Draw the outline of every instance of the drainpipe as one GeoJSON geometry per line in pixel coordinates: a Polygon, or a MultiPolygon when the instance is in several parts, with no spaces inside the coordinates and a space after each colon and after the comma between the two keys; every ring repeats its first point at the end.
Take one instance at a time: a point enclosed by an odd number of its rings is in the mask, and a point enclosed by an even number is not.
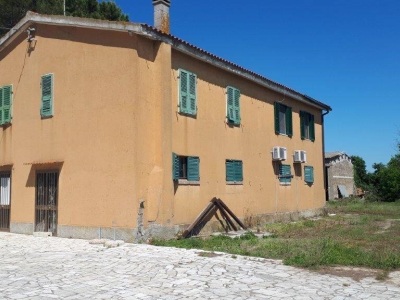
{"type": "Polygon", "coordinates": [[[326,110],[326,112],[321,115],[322,133],[322,147],[323,165],[323,172],[324,182],[324,186],[326,201],[329,201],[329,198],[327,186],[326,176],[325,157],[325,146],[324,121],[324,116],[328,114],[330,111],[331,110],[326,110]]]}

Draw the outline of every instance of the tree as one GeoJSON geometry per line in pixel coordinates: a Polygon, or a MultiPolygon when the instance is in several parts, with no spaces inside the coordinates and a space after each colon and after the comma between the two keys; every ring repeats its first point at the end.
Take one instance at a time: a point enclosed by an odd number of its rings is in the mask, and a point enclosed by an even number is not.
{"type": "Polygon", "coordinates": [[[352,164],[353,162],[354,172],[354,178],[356,186],[359,187],[364,190],[368,190],[369,188],[370,180],[369,175],[366,170],[366,164],[363,158],[362,158],[358,156],[351,156],[352,164]]]}
{"type": "MultiPolygon", "coordinates": [[[[22,19],[29,10],[42,14],[57,15],[63,15],[63,0],[0,0],[0,37],[6,33],[22,19]]],[[[124,14],[121,9],[113,2],[109,0],[84,0],[66,0],[66,15],[72,16],[107,20],[114,21],[129,21],[128,15],[124,14]]]]}

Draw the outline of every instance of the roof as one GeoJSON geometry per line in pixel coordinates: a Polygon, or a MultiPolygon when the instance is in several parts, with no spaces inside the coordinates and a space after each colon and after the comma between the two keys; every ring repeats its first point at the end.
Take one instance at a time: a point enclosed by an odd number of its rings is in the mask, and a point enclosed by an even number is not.
{"type": "Polygon", "coordinates": [[[21,33],[26,30],[30,26],[36,23],[41,24],[78,27],[95,29],[99,30],[122,31],[126,32],[130,34],[134,33],[148,38],[152,40],[157,40],[169,44],[174,49],[219,68],[247,79],[276,92],[289,96],[301,102],[305,103],[322,110],[331,111],[332,107],[308,96],[256,73],[224,59],[191,44],[170,34],[161,31],[149,25],[145,24],[125,22],[116,22],[101,20],[80,18],[67,16],[43,15],[31,12],[28,12],[24,18],[17,24],[4,36],[0,40],[0,52],[16,38],[21,33]]]}
{"type": "Polygon", "coordinates": [[[339,156],[346,153],[338,151],[337,151],[335,152],[326,152],[325,154],[325,158],[328,159],[339,156]]]}

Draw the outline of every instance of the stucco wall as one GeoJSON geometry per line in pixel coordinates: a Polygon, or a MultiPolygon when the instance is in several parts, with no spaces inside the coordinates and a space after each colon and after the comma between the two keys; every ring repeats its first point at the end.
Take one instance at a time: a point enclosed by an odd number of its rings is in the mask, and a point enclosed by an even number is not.
{"type": "Polygon", "coordinates": [[[160,136],[162,108],[159,101],[169,91],[170,83],[165,87],[153,84],[166,75],[163,55],[170,61],[170,48],[127,33],[38,25],[35,46],[29,49],[23,34],[0,55],[0,85],[13,84],[14,92],[12,125],[4,128],[0,132],[1,146],[0,164],[12,163],[12,202],[11,223],[34,223],[35,183],[35,169],[60,169],[58,224],[76,226],[136,228],[139,199],[147,199],[149,195],[160,199],[163,176],[162,156],[156,154],[161,144],[160,136]],[[47,119],[40,118],[40,77],[48,73],[54,73],[54,117],[47,119]],[[63,161],[62,166],[44,165],[38,166],[25,163],[53,161],[63,161]]]}
{"type": "Polygon", "coordinates": [[[320,111],[310,106],[305,105],[236,76],[177,52],[172,51],[172,100],[171,111],[173,122],[173,152],[183,155],[200,157],[200,186],[176,185],[174,199],[174,223],[191,223],[213,197],[219,197],[239,216],[295,211],[321,207],[325,205],[322,158],[322,136],[320,111]],[[196,117],[186,116],[178,113],[178,73],[179,67],[197,74],[197,103],[198,109],[196,117]],[[277,136],[274,129],[274,109],[272,104],[276,101],[280,101],[293,108],[293,137],[277,136]],[[287,163],[291,165],[294,176],[291,186],[281,186],[277,177],[277,163],[272,161],[271,149],[275,146],[287,147],[288,157],[287,163]],[[229,84],[241,90],[241,123],[239,127],[231,126],[226,123],[226,88],[229,84]],[[244,185],[227,185],[225,179],[225,159],[234,159],[243,160],[244,185]],[[299,110],[305,110],[315,115],[316,121],[316,141],[301,140],[299,110]],[[303,165],[314,166],[315,182],[311,187],[304,183],[303,165]],[[308,155],[307,163],[295,166],[292,155],[295,150],[306,150],[308,155]]]}
{"type": "Polygon", "coordinates": [[[325,205],[323,180],[321,115],[318,109],[291,99],[171,49],[171,46],[126,33],[44,25],[37,25],[36,41],[29,48],[23,34],[0,53],[0,69],[8,71],[0,73],[0,86],[13,84],[14,90],[12,125],[4,127],[0,132],[0,165],[13,164],[0,169],[12,169],[12,199],[11,222],[15,231],[28,233],[33,227],[35,212],[35,183],[36,171],[42,169],[56,169],[60,171],[59,186],[58,226],[62,236],[93,237],[101,226],[110,236],[114,227],[125,240],[138,233],[136,228],[147,228],[148,232],[163,234],[162,228],[178,228],[174,225],[191,223],[213,197],[219,197],[239,216],[281,213],[319,209],[325,205]],[[194,118],[178,114],[178,71],[180,67],[198,75],[198,115],[194,118]],[[200,157],[200,185],[178,185],[172,179],[172,152],[200,157]],[[54,117],[46,119],[40,118],[40,77],[48,73],[54,73],[54,117]],[[275,134],[273,104],[276,100],[293,108],[293,138],[275,134]],[[241,125],[237,127],[226,124],[226,85],[233,86],[241,90],[241,125]],[[291,186],[281,186],[278,177],[278,163],[272,161],[271,149],[275,146],[288,147],[288,159],[285,164],[291,164],[293,177],[291,186]],[[244,182],[240,185],[227,185],[225,179],[225,159],[243,160],[244,182]],[[315,142],[300,139],[300,110],[305,110],[315,115],[315,142]],[[293,164],[293,150],[307,150],[307,164],[293,164]],[[304,183],[304,165],[313,166],[315,181],[312,186],[304,183]]]}

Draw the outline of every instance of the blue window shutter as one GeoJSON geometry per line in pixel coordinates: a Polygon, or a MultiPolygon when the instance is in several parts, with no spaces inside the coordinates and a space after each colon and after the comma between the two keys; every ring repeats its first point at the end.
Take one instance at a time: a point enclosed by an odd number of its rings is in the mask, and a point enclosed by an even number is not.
{"type": "Polygon", "coordinates": [[[191,73],[189,73],[189,90],[188,92],[190,101],[189,102],[189,106],[188,113],[193,114],[191,115],[196,115],[197,111],[197,77],[195,74],[191,73]]]}
{"type": "Polygon", "coordinates": [[[189,101],[188,96],[189,76],[188,72],[180,69],[179,72],[179,111],[183,113],[188,113],[188,103],[189,101]]]}
{"type": "Polygon", "coordinates": [[[235,122],[235,118],[234,99],[234,90],[233,88],[228,86],[227,89],[227,118],[229,122],[235,122]]]}
{"type": "Polygon", "coordinates": [[[300,111],[300,123],[301,139],[304,140],[305,138],[305,121],[306,113],[304,111],[300,111]]]}
{"type": "Polygon", "coordinates": [[[174,153],[172,153],[172,174],[173,180],[178,180],[179,178],[179,156],[174,153]]]}
{"type": "Polygon", "coordinates": [[[310,114],[309,130],[310,134],[310,139],[311,141],[315,141],[315,124],[314,115],[312,115],[310,114]]]}
{"type": "Polygon", "coordinates": [[[199,157],[188,157],[187,160],[187,165],[188,163],[187,170],[187,180],[190,181],[199,181],[199,157]]]}
{"type": "Polygon", "coordinates": [[[286,107],[286,132],[287,136],[292,137],[293,135],[292,117],[292,108],[290,107],[286,107]]]}
{"type": "Polygon", "coordinates": [[[235,168],[234,161],[230,160],[226,160],[226,181],[235,181],[235,168]]]}
{"type": "Polygon", "coordinates": [[[54,90],[53,74],[49,74],[42,76],[41,81],[42,98],[41,105],[41,116],[44,117],[52,116],[53,114],[53,88],[54,90]]]}
{"type": "Polygon", "coordinates": [[[305,166],[304,168],[305,178],[305,182],[309,183],[313,183],[314,181],[314,172],[313,167],[309,166],[305,166]]]}
{"type": "Polygon", "coordinates": [[[279,174],[282,176],[286,176],[287,175],[289,177],[283,177],[279,178],[280,182],[283,183],[290,183],[291,181],[291,169],[290,165],[288,165],[280,164],[279,170],[279,174]]]}
{"type": "Polygon", "coordinates": [[[0,125],[3,125],[4,124],[3,119],[3,88],[0,88],[0,125]]]}
{"type": "Polygon", "coordinates": [[[234,120],[235,118],[234,123],[239,126],[241,118],[240,117],[240,91],[238,89],[234,89],[234,109],[235,113],[234,120]]]}
{"type": "Polygon", "coordinates": [[[280,104],[276,102],[275,101],[274,106],[275,128],[275,132],[278,136],[280,133],[280,123],[279,114],[280,104]]]}
{"type": "Polygon", "coordinates": [[[242,161],[236,161],[234,162],[235,170],[235,181],[243,181],[243,166],[242,161]]]}
{"type": "Polygon", "coordinates": [[[8,86],[4,86],[2,89],[3,93],[2,106],[3,117],[2,118],[2,124],[11,123],[11,117],[12,97],[12,86],[10,85],[8,86]]]}

